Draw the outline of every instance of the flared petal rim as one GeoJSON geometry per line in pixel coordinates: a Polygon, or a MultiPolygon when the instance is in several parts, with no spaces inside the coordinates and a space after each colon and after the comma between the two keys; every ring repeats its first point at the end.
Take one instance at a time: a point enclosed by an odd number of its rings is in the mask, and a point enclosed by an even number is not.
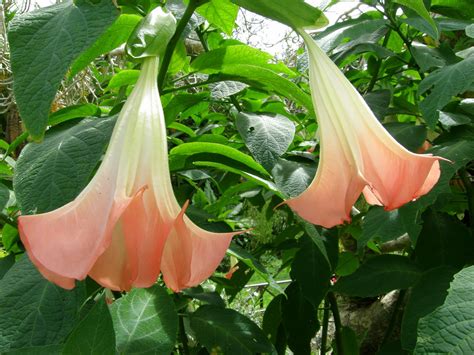
{"type": "Polygon", "coordinates": [[[439,179],[440,174],[439,157],[412,153],[399,144],[384,128],[372,112],[362,97],[339,69],[317,45],[309,35],[302,31],[301,33],[308,47],[310,68],[310,87],[319,125],[319,131],[321,139],[321,157],[315,178],[308,188],[297,197],[287,200],[287,204],[303,218],[312,223],[330,227],[350,221],[350,209],[362,192],[370,204],[382,205],[388,210],[397,208],[429,192],[439,179]]]}

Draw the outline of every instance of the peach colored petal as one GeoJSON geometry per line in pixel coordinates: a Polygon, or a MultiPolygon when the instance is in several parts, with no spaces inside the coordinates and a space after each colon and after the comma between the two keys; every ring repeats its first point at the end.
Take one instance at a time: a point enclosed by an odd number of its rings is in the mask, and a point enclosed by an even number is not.
{"type": "Polygon", "coordinates": [[[362,192],[370,204],[384,205],[386,210],[397,208],[428,192],[439,179],[439,157],[411,153],[393,139],[376,118],[361,96],[339,69],[305,32],[301,32],[308,48],[310,62],[310,87],[319,125],[319,134],[321,138],[321,157],[316,175],[312,183],[301,195],[285,201],[291,208],[307,221],[327,227],[331,227],[350,220],[350,209],[362,192]]]}
{"type": "Polygon", "coordinates": [[[139,79],[120,114],[102,163],[93,179],[75,200],[52,212],[19,218],[20,235],[32,261],[46,278],[64,288],[73,288],[76,279],[81,280],[88,274],[103,286],[115,290],[128,290],[132,287],[148,287],[155,283],[162,268],[165,280],[175,291],[196,285],[212,274],[224,256],[231,239],[236,233],[209,233],[195,226],[184,214],[187,204],[181,209],[174,195],[168,164],[166,126],[156,81],[158,66],[158,58],[148,58],[144,61],[139,79]]]}
{"type": "Polygon", "coordinates": [[[197,226],[184,215],[188,202],[183,207],[179,215],[177,216],[165,246],[162,258],[162,268],[163,278],[167,286],[171,289],[176,292],[186,288],[196,286],[209,277],[215,270],[225,255],[233,236],[239,232],[229,233],[214,233],[203,230],[197,226]]]}
{"type": "Polygon", "coordinates": [[[128,201],[115,202],[110,187],[106,187],[102,181],[97,181],[96,188],[90,190],[84,195],[70,203],[54,211],[44,214],[28,216],[20,216],[18,220],[20,236],[27,249],[32,260],[51,272],[69,278],[81,280],[85,277],[97,258],[109,245],[111,231],[122,211],[126,208],[128,201]]]}
{"type": "Polygon", "coordinates": [[[37,267],[38,271],[42,274],[44,278],[53,283],[65,289],[72,290],[75,286],[75,282],[76,280],[72,278],[68,278],[52,272],[42,266],[32,255],[28,255],[33,264],[37,267]]]}
{"type": "Polygon", "coordinates": [[[351,208],[359,196],[361,191],[366,184],[364,178],[358,174],[354,164],[350,162],[337,142],[329,136],[322,136],[321,157],[316,175],[312,183],[303,193],[296,197],[285,201],[296,213],[309,222],[329,228],[350,220],[350,214],[351,208]]]}

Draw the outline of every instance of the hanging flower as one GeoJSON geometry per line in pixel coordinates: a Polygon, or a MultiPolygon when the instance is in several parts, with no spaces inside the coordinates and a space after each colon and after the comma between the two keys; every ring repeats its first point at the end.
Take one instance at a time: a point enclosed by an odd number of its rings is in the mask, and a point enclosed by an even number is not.
{"type": "Polygon", "coordinates": [[[339,69],[306,32],[301,31],[309,53],[309,79],[312,96],[319,125],[320,143],[320,160],[316,176],[308,188],[300,195],[285,202],[306,221],[329,228],[350,220],[350,210],[362,192],[369,204],[384,205],[386,210],[395,209],[429,192],[439,179],[440,173],[439,158],[428,154],[422,155],[412,153],[399,144],[382,126],[361,96],[339,69]]]}
{"type": "Polygon", "coordinates": [[[82,280],[88,275],[103,286],[115,290],[128,290],[132,287],[148,287],[155,283],[161,271],[166,285],[176,291],[199,284],[213,273],[224,256],[234,233],[211,233],[196,226],[185,214],[187,203],[181,208],[175,198],[170,178],[165,121],[157,86],[158,57],[149,57],[144,60],[139,79],[123,108],[119,116],[102,163],[93,179],[75,200],[60,208],[48,213],[19,217],[19,229],[21,238],[32,261],[46,278],[64,288],[70,289],[75,286],[75,280],[82,280]]]}

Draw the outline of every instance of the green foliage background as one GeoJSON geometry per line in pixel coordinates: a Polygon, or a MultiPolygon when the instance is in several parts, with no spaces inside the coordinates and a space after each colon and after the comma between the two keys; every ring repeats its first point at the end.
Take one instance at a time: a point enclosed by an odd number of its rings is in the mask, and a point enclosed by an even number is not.
{"type": "Polygon", "coordinates": [[[5,128],[18,111],[25,129],[12,138],[5,130],[0,165],[1,250],[0,269],[0,352],[11,354],[135,354],[218,354],[292,353],[331,352],[338,354],[380,353],[447,353],[464,354],[474,352],[474,237],[473,233],[474,81],[474,8],[470,1],[430,0],[365,0],[371,10],[359,15],[356,11],[314,34],[314,38],[344,72],[388,130],[407,149],[416,152],[421,150],[444,157],[441,179],[429,194],[392,212],[369,206],[361,199],[351,223],[328,230],[304,222],[284,206],[274,209],[286,197],[299,195],[313,179],[318,161],[317,128],[307,78],[307,59],[303,45],[283,61],[276,61],[271,55],[232,38],[239,6],[292,27],[324,27],[327,23],[321,11],[299,0],[144,0],[118,0],[120,11],[108,0],[78,0],[23,14],[6,13],[15,103],[0,113],[5,128]],[[189,216],[203,228],[215,231],[253,228],[252,232],[236,237],[218,271],[201,286],[172,295],[159,279],[155,286],[122,294],[105,291],[89,279],[79,283],[74,291],[65,291],[44,280],[29,261],[17,234],[17,215],[45,212],[59,207],[76,197],[94,174],[109,139],[117,115],[137,79],[140,62],[127,57],[123,52],[108,53],[126,42],[139,20],[156,6],[164,6],[178,18],[178,28],[163,57],[158,81],[169,133],[170,167],[178,201],[190,200],[189,216]],[[344,313],[348,305],[359,307],[375,304],[392,291],[395,301],[387,318],[379,324],[381,338],[351,325],[344,313]],[[72,106],[61,100],[64,88],[86,76],[89,84],[72,106]],[[231,266],[238,266],[230,279],[224,276],[231,266]]]}

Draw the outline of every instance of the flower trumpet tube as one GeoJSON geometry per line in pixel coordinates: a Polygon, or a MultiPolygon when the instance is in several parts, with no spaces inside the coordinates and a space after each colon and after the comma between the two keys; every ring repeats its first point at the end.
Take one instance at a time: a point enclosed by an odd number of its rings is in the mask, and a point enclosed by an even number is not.
{"type": "Polygon", "coordinates": [[[374,115],[362,97],[339,69],[306,32],[300,31],[307,46],[309,57],[309,79],[312,96],[319,126],[320,144],[320,157],[319,166],[314,179],[308,188],[298,196],[285,202],[305,220],[328,228],[349,221],[351,208],[362,192],[369,204],[384,205],[386,210],[395,209],[429,192],[439,179],[440,173],[439,158],[428,154],[422,155],[412,153],[399,144],[384,128],[374,115]]]}
{"type": "Polygon", "coordinates": [[[211,233],[196,226],[185,214],[187,204],[181,208],[174,195],[169,172],[166,129],[164,116],[157,86],[158,57],[149,57],[144,60],[139,79],[123,108],[119,116],[102,163],[91,181],[75,200],[56,210],[44,214],[19,216],[19,229],[21,238],[32,261],[46,278],[64,288],[73,288],[76,280],[82,280],[88,275],[103,286],[115,290],[128,290],[132,287],[148,287],[155,283],[161,271],[166,285],[176,291],[199,284],[213,273],[224,256],[234,233],[211,233]]]}

